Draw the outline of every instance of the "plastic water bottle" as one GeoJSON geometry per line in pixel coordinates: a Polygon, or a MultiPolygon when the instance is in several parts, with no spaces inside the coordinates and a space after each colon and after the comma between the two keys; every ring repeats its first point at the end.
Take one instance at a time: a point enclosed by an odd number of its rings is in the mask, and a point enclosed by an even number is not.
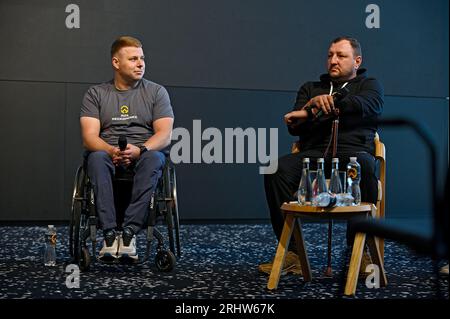
{"type": "Polygon", "coordinates": [[[48,225],[48,228],[45,235],[44,257],[44,265],[47,266],[56,266],[56,229],[54,225],[48,225]]]}
{"type": "Polygon", "coordinates": [[[341,181],[339,174],[339,159],[337,158],[333,158],[332,161],[332,168],[330,180],[329,190],[331,193],[338,194],[343,192],[343,189],[341,181]]]}
{"type": "Polygon", "coordinates": [[[336,194],[328,192],[324,192],[319,194],[316,198],[316,206],[321,207],[345,206],[349,206],[353,204],[354,199],[351,195],[351,194],[344,193],[340,193],[336,194]]]}
{"type": "Polygon", "coordinates": [[[311,196],[312,190],[310,175],[309,167],[310,159],[308,158],[303,158],[303,165],[301,179],[299,185],[297,194],[298,198],[298,203],[302,205],[306,205],[310,204],[311,200],[311,196]]]}
{"type": "Polygon", "coordinates": [[[359,163],[357,162],[357,158],[355,157],[350,157],[350,161],[347,165],[347,186],[348,184],[347,192],[353,196],[355,205],[359,205],[361,202],[361,193],[360,189],[361,171],[361,167],[359,163]]]}
{"type": "Polygon", "coordinates": [[[317,196],[322,193],[326,193],[328,192],[327,187],[324,170],[324,158],[318,158],[317,161],[317,171],[315,180],[313,181],[312,188],[312,196],[313,206],[317,206],[317,196]]]}

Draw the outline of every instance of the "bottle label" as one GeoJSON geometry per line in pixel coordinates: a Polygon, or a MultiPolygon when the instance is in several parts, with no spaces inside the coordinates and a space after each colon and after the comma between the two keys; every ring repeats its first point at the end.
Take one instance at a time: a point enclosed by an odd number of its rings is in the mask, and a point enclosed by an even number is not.
{"type": "Polygon", "coordinates": [[[56,234],[51,234],[53,235],[48,235],[48,238],[49,242],[52,246],[56,246],[56,234]]]}
{"type": "Polygon", "coordinates": [[[353,180],[354,180],[358,177],[358,173],[356,168],[349,168],[347,171],[347,173],[348,177],[352,179],[353,180]]]}

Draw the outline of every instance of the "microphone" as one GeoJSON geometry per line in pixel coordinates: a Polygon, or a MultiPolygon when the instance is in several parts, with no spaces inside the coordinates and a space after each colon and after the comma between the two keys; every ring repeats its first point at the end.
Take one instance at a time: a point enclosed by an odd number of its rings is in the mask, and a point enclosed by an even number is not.
{"type": "Polygon", "coordinates": [[[126,135],[120,135],[118,140],[118,144],[120,151],[124,151],[126,149],[127,143],[127,139],[126,135]]]}
{"type": "MultiPolygon", "coordinates": [[[[342,88],[338,90],[332,94],[333,100],[335,104],[340,101],[348,95],[349,91],[347,87],[342,87],[342,88]]],[[[324,114],[323,110],[321,108],[315,115],[315,120],[316,120],[323,116],[324,114]]]]}

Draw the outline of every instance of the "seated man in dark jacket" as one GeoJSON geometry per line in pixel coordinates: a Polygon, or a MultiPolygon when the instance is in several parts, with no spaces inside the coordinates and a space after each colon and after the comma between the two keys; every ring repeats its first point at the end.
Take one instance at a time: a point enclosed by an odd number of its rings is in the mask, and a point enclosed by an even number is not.
{"type": "MultiPolygon", "coordinates": [[[[377,195],[377,178],[375,174],[374,137],[377,130],[376,120],[382,114],[384,93],[382,87],[376,79],[368,77],[365,69],[360,68],[362,61],[361,47],[357,40],[349,37],[340,37],[332,41],[328,51],[328,73],[321,76],[319,82],[307,82],[299,89],[293,111],[285,115],[284,119],[291,135],[299,136],[300,152],[286,155],[279,159],[277,172],[271,175],[265,175],[265,190],[273,228],[278,240],[280,239],[284,221],[280,208],[283,202],[295,200],[293,195],[297,190],[301,175],[303,157],[310,157],[312,166],[316,164],[316,158],[325,157],[325,171],[330,172],[332,151],[327,150],[332,137],[332,128],[334,119],[339,118],[339,123],[337,137],[337,151],[336,156],[339,160],[341,170],[348,164],[349,158],[356,156],[361,168],[361,195],[362,201],[376,203],[377,195]],[[333,99],[332,94],[345,87],[348,93],[338,101],[333,99]]],[[[289,248],[284,267],[285,272],[301,273],[297,255],[289,248]]],[[[260,265],[259,270],[266,273],[270,273],[272,263],[260,265]]]]}

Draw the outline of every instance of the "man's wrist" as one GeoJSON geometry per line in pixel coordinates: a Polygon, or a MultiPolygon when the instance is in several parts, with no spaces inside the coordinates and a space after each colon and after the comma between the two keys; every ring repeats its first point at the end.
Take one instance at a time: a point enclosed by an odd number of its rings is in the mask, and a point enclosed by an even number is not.
{"type": "Polygon", "coordinates": [[[310,105],[304,108],[304,109],[307,113],[307,118],[308,120],[312,120],[316,117],[315,116],[312,110],[314,108],[310,105]]]}
{"type": "Polygon", "coordinates": [[[149,149],[146,145],[145,147],[145,144],[141,144],[139,148],[140,150],[140,155],[141,155],[146,152],[150,150],[149,149]]]}
{"type": "Polygon", "coordinates": [[[111,158],[114,157],[115,153],[115,147],[110,145],[110,146],[107,151],[107,152],[110,156],[111,158]]]}

